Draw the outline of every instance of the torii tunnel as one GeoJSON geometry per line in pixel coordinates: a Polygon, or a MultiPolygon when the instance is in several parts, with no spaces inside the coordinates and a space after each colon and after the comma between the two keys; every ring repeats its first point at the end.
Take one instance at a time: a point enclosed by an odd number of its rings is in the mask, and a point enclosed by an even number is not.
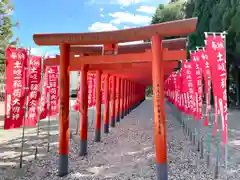
{"type": "Polygon", "coordinates": [[[87,76],[87,72],[96,72],[96,108],[95,131],[95,141],[99,142],[101,138],[101,131],[102,127],[101,118],[101,95],[100,91],[101,83],[101,75],[105,75],[105,84],[104,91],[105,99],[103,128],[105,133],[109,133],[109,122],[112,127],[116,126],[114,121],[118,122],[134,108],[136,108],[141,102],[145,100],[145,90],[146,86],[152,85],[153,89],[154,125],[154,131],[156,150],[156,158],[157,180],[168,180],[166,137],[164,102],[164,78],[178,66],[178,60],[186,59],[186,38],[181,38],[169,40],[162,40],[166,37],[186,36],[196,30],[197,18],[192,18],[136,28],[115,31],[87,33],[43,34],[34,34],[33,39],[37,45],[41,45],[50,46],[54,45],[60,46],[60,55],[50,59],[45,60],[46,65],[60,65],[60,108],[59,119],[60,123],[59,142],[59,177],[68,174],[69,119],[69,109],[70,79],[69,72],[75,70],[81,71],[80,120],[80,151],[79,156],[87,155],[88,126],[88,99],[87,76]],[[113,89],[111,95],[113,109],[109,118],[109,105],[110,101],[109,84],[109,76],[113,76],[113,89]],[[118,45],[118,43],[130,42],[139,40],[151,40],[151,43],[147,43],[131,45],[118,45]],[[95,45],[103,45],[102,47],[95,45]]]}

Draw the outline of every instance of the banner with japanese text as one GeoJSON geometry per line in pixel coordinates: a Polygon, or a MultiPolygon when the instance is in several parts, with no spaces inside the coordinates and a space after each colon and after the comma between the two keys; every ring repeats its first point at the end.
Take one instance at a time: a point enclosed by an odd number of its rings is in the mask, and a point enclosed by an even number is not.
{"type": "Polygon", "coordinates": [[[78,84],[78,88],[76,100],[74,105],[74,109],[76,112],[79,111],[80,101],[80,92],[81,94],[80,88],[81,82],[80,84],[81,75],[79,78],[78,84]]]}
{"type": "Polygon", "coordinates": [[[40,119],[45,119],[47,117],[48,113],[48,98],[47,98],[49,90],[48,83],[48,66],[44,66],[44,75],[42,89],[40,101],[40,119]]]}
{"type": "Polygon", "coordinates": [[[215,126],[215,130],[214,134],[216,135],[217,124],[217,117],[219,113],[221,120],[221,124],[224,144],[228,143],[227,142],[227,92],[226,90],[227,86],[226,82],[227,80],[226,59],[226,51],[224,46],[225,42],[225,36],[221,35],[207,35],[206,38],[206,48],[209,59],[210,67],[211,65],[212,74],[214,74],[212,77],[212,81],[214,98],[215,115],[214,121],[215,126]]]}
{"type": "Polygon", "coordinates": [[[196,91],[195,89],[196,93],[195,93],[196,95],[196,120],[201,120],[202,114],[202,72],[200,60],[201,60],[200,57],[201,53],[200,51],[196,51],[192,53],[193,62],[195,62],[196,70],[195,69],[196,86],[196,91]]]}
{"type": "Polygon", "coordinates": [[[201,67],[204,80],[205,95],[206,103],[206,108],[204,120],[204,126],[208,126],[209,122],[209,113],[211,109],[210,100],[210,96],[211,78],[211,71],[208,57],[207,53],[205,49],[203,49],[199,51],[200,55],[199,54],[200,61],[200,65],[201,67]]]}
{"type": "Polygon", "coordinates": [[[90,107],[94,106],[94,101],[95,101],[93,97],[94,95],[93,96],[94,92],[94,74],[92,73],[88,73],[87,79],[88,83],[88,107],[90,107]]]}
{"type": "Polygon", "coordinates": [[[49,111],[48,115],[51,116],[57,115],[59,111],[59,70],[58,66],[49,66],[48,69],[48,74],[49,92],[48,103],[47,103],[49,107],[49,111]]]}
{"type": "Polygon", "coordinates": [[[28,53],[26,49],[21,48],[17,49],[12,47],[8,47],[6,50],[6,84],[5,89],[6,93],[5,98],[5,106],[4,125],[4,129],[9,129],[22,127],[20,126],[23,125],[24,119],[24,109],[26,98],[26,76],[28,57],[28,53]]]}
{"type": "Polygon", "coordinates": [[[42,58],[38,56],[32,56],[28,59],[30,59],[28,75],[28,80],[29,78],[28,85],[29,88],[28,93],[28,107],[25,124],[27,126],[34,126],[37,124],[38,120],[38,114],[39,108],[38,110],[40,99],[40,92],[41,74],[41,68],[42,58]]]}

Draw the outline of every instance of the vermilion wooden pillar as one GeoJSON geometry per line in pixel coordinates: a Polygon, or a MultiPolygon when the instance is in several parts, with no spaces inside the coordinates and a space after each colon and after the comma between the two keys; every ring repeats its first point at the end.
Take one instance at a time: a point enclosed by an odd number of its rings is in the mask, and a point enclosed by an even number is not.
{"type": "Polygon", "coordinates": [[[88,65],[83,65],[81,71],[81,81],[80,90],[81,88],[80,95],[80,110],[82,111],[80,114],[80,150],[79,155],[82,156],[83,156],[87,155],[87,148],[88,130],[88,84],[87,79],[88,65]]]}
{"type": "Polygon", "coordinates": [[[101,140],[101,73],[98,69],[98,71],[96,71],[96,114],[95,118],[96,116],[95,132],[95,141],[98,142],[101,140]]]}
{"type": "Polygon", "coordinates": [[[111,119],[111,127],[115,127],[116,116],[115,111],[116,113],[116,76],[113,76],[112,79],[112,104],[111,119]]]}
{"type": "Polygon", "coordinates": [[[70,46],[67,44],[61,44],[60,47],[60,106],[59,121],[60,125],[59,136],[59,164],[58,175],[62,177],[63,176],[67,174],[68,174],[68,156],[69,136],[69,91],[70,87],[69,68],[69,64],[70,60],[69,53],[70,46]]]}
{"type": "Polygon", "coordinates": [[[124,94],[125,87],[124,86],[125,84],[124,79],[121,79],[121,119],[123,119],[124,115],[124,98],[125,92],[124,94]]]}
{"type": "Polygon", "coordinates": [[[123,115],[126,116],[127,102],[127,80],[125,80],[124,83],[124,104],[123,102],[124,106],[123,111],[123,115]]]}
{"type": "Polygon", "coordinates": [[[160,180],[167,180],[168,178],[167,161],[167,156],[166,135],[165,123],[164,102],[164,69],[163,58],[162,38],[158,35],[156,35],[152,37],[152,51],[153,55],[152,66],[153,91],[153,95],[154,117],[155,127],[154,129],[155,133],[156,155],[157,179],[160,180]]]}
{"type": "Polygon", "coordinates": [[[132,82],[130,80],[129,87],[129,114],[131,111],[131,106],[132,108],[131,104],[132,92],[131,93],[132,88],[131,88],[132,86],[132,82]]]}
{"type": "Polygon", "coordinates": [[[130,111],[132,111],[134,107],[132,106],[134,106],[133,99],[133,85],[135,84],[131,83],[131,106],[130,111]]]}
{"type": "Polygon", "coordinates": [[[119,122],[120,120],[120,109],[121,105],[120,107],[121,103],[121,95],[120,97],[121,91],[121,80],[118,76],[117,78],[116,85],[116,104],[117,108],[116,112],[117,110],[116,115],[116,122],[119,122]]]}
{"type": "Polygon", "coordinates": [[[104,108],[104,133],[109,133],[109,77],[108,73],[105,77],[104,90],[105,101],[104,108]]]}
{"type": "Polygon", "coordinates": [[[127,81],[127,102],[126,111],[126,115],[129,114],[129,110],[130,106],[129,107],[130,103],[130,81],[127,81]]]}
{"type": "Polygon", "coordinates": [[[136,83],[134,83],[134,108],[136,108],[137,100],[136,101],[137,97],[136,99],[137,94],[136,87],[136,83]]]}

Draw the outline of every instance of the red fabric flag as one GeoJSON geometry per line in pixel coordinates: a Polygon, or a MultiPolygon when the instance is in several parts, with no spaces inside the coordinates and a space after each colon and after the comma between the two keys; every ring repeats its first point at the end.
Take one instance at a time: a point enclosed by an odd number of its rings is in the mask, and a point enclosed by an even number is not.
{"type": "Polygon", "coordinates": [[[48,114],[50,115],[48,116],[53,116],[57,114],[58,114],[59,110],[59,71],[58,66],[49,66],[48,71],[48,76],[49,90],[49,94],[50,98],[47,102],[48,106],[50,106],[48,114]]]}
{"type": "Polygon", "coordinates": [[[44,65],[44,74],[43,83],[41,96],[40,101],[40,118],[41,120],[46,118],[48,114],[48,108],[47,104],[48,100],[47,95],[49,91],[48,75],[48,71],[49,67],[44,65]]]}
{"type": "Polygon", "coordinates": [[[183,110],[186,115],[189,114],[190,111],[189,106],[189,98],[188,85],[188,81],[186,77],[187,77],[187,72],[188,62],[184,61],[183,63],[182,61],[182,85],[181,90],[183,94],[183,98],[184,106],[183,110]]]}
{"type": "Polygon", "coordinates": [[[81,83],[80,84],[81,80],[80,82],[81,77],[81,75],[79,81],[78,86],[78,90],[75,104],[74,105],[74,109],[77,113],[79,111],[80,103],[80,93],[81,93],[80,89],[81,83]]]}
{"type": "Polygon", "coordinates": [[[201,58],[200,60],[201,52],[199,51],[195,51],[197,52],[193,53],[193,61],[195,62],[196,66],[196,93],[197,91],[196,96],[197,100],[196,101],[196,108],[197,112],[196,116],[196,120],[201,120],[202,116],[202,93],[203,95],[202,90],[202,70],[200,65],[201,61],[200,63],[201,58]]]}
{"type": "Polygon", "coordinates": [[[5,108],[4,125],[4,129],[20,128],[23,123],[24,119],[24,108],[26,96],[26,71],[28,59],[28,54],[26,49],[18,49],[10,47],[9,46],[6,50],[6,84],[5,89],[6,93],[5,98],[5,108]]]}
{"type": "Polygon", "coordinates": [[[196,70],[195,63],[193,62],[187,62],[185,67],[186,69],[186,76],[188,87],[188,105],[189,109],[188,114],[190,114],[194,116],[195,116],[196,112],[196,108],[195,104],[196,100],[196,95],[195,97],[196,90],[195,81],[196,83],[195,68],[196,70]]]}
{"type": "MultiPolygon", "coordinates": [[[[225,41],[225,37],[224,37],[220,35],[208,35],[206,38],[207,43],[206,47],[207,47],[208,56],[210,60],[211,67],[213,76],[212,75],[213,91],[216,101],[214,101],[214,103],[216,102],[216,114],[220,114],[221,120],[221,127],[222,125],[224,144],[228,143],[226,138],[227,134],[227,96],[226,89],[227,87],[226,82],[227,78],[226,61],[226,54],[224,45],[225,41]]],[[[215,121],[217,124],[217,119],[215,121]]],[[[216,130],[216,126],[215,124],[215,128],[216,130]]]]}
{"type": "Polygon", "coordinates": [[[193,98],[192,100],[193,104],[193,114],[192,114],[195,119],[197,119],[198,107],[198,99],[197,84],[197,78],[196,73],[197,69],[196,71],[197,66],[195,61],[193,60],[194,58],[194,53],[191,53],[190,55],[191,61],[188,63],[190,63],[192,68],[191,67],[192,80],[192,84],[193,96],[192,94],[193,98]]]}
{"type": "Polygon", "coordinates": [[[28,74],[29,80],[28,85],[29,89],[28,94],[28,108],[27,115],[25,123],[26,126],[36,126],[36,125],[38,121],[38,113],[39,109],[38,109],[40,101],[40,88],[41,76],[41,72],[42,58],[38,56],[32,56],[31,58],[30,56],[30,61],[28,74]]]}
{"type": "Polygon", "coordinates": [[[94,103],[93,102],[93,92],[94,94],[93,90],[94,86],[93,88],[93,74],[92,73],[88,73],[87,79],[88,83],[88,107],[92,107],[94,103]]]}
{"type": "Polygon", "coordinates": [[[204,79],[205,90],[206,104],[206,110],[204,122],[204,126],[208,126],[209,117],[209,113],[211,108],[210,101],[210,95],[211,79],[211,70],[210,68],[208,56],[206,50],[205,51],[204,49],[199,51],[200,55],[199,57],[200,59],[200,67],[201,67],[204,79]]]}

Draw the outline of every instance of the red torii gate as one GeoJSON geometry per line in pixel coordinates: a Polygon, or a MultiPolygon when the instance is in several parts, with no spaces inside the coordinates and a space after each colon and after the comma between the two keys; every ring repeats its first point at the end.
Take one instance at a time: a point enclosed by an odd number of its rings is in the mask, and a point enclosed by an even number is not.
{"type": "MultiPolygon", "coordinates": [[[[101,73],[107,74],[105,81],[105,107],[104,132],[108,133],[109,119],[109,109],[108,82],[109,74],[114,75],[113,82],[114,91],[112,94],[114,100],[116,94],[120,94],[116,103],[117,116],[116,120],[120,121],[120,111],[122,117],[128,113],[132,107],[134,107],[144,100],[145,96],[145,89],[146,85],[153,84],[154,102],[154,112],[156,152],[157,175],[157,179],[164,180],[168,179],[167,169],[166,133],[165,129],[164,94],[163,84],[164,80],[164,74],[172,71],[176,66],[176,62],[169,62],[173,60],[185,59],[187,53],[181,47],[172,45],[175,40],[171,41],[164,41],[171,45],[164,47],[162,39],[167,36],[178,36],[187,35],[196,29],[197,18],[181,20],[137,28],[122,30],[105,32],[87,33],[53,34],[36,34],[32,37],[37,45],[60,45],[60,56],[47,60],[45,65],[60,65],[60,111],[59,118],[60,122],[59,163],[59,176],[65,176],[68,172],[68,151],[69,129],[69,70],[81,70],[81,109],[80,144],[80,155],[86,155],[87,151],[88,108],[87,89],[87,74],[88,70],[97,72],[96,82],[96,132],[95,140],[100,141],[101,118],[100,85],[101,73]],[[132,49],[119,46],[119,55],[101,55],[101,47],[84,47],[74,47],[71,45],[94,45],[103,44],[105,47],[111,45],[114,51],[118,43],[142,40],[147,40],[151,38],[152,44],[142,45],[132,45],[132,49]],[[82,55],[76,58],[75,55],[82,55]],[[118,77],[116,82],[116,76],[118,77]]],[[[113,120],[115,117],[115,109],[112,113],[113,120]]],[[[110,125],[114,126],[114,122],[110,125]]]]}

